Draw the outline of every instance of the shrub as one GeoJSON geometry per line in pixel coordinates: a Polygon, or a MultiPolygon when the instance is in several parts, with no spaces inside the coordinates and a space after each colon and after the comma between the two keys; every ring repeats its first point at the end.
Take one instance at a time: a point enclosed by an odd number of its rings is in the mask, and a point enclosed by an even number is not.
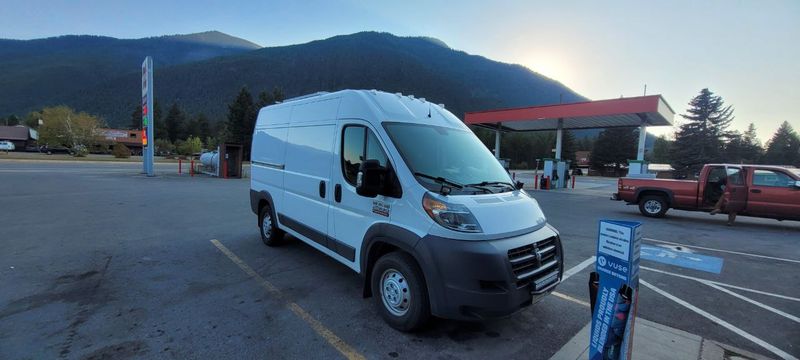
{"type": "Polygon", "coordinates": [[[131,155],[131,151],[128,147],[123,144],[120,143],[116,143],[113,148],[112,153],[115,158],[129,158],[131,155]]]}
{"type": "Polygon", "coordinates": [[[202,149],[202,142],[199,137],[190,136],[186,141],[182,142],[178,145],[178,153],[182,155],[190,156],[196,153],[199,153],[202,149]]]}
{"type": "Polygon", "coordinates": [[[72,155],[75,157],[85,157],[87,156],[89,152],[87,147],[83,145],[79,145],[73,148],[72,149],[72,155]]]}
{"type": "Polygon", "coordinates": [[[154,144],[155,146],[155,154],[161,156],[167,156],[171,154],[175,151],[175,146],[169,140],[163,139],[157,139],[154,144]]]}

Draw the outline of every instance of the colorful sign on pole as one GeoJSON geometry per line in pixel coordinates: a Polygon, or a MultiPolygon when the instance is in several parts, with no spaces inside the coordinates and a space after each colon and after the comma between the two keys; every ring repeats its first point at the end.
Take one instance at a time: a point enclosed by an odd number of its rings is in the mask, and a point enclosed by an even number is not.
{"type": "Polygon", "coordinates": [[[154,140],[153,87],[153,64],[152,57],[147,56],[142,65],[142,140],[143,172],[149,176],[154,176],[153,161],[154,163],[154,140]]]}
{"type": "Polygon", "coordinates": [[[641,246],[641,222],[600,220],[596,257],[596,269],[599,279],[592,318],[589,359],[594,360],[618,360],[631,358],[632,340],[638,299],[639,265],[641,246]]]}

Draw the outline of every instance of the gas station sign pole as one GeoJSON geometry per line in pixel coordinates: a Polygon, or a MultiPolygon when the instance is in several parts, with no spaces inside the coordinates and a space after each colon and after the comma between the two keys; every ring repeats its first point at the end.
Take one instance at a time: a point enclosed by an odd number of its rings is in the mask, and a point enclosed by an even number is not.
{"type": "Polygon", "coordinates": [[[147,56],[142,65],[142,140],[143,172],[150,177],[154,176],[154,131],[153,86],[153,64],[152,57],[147,56]]]}

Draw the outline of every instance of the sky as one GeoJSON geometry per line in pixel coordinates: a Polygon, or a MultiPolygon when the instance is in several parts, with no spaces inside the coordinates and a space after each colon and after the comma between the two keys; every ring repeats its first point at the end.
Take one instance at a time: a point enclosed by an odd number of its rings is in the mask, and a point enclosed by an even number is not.
{"type": "MultiPolygon", "coordinates": [[[[784,120],[800,132],[800,116],[793,110],[800,102],[800,22],[800,1],[746,1],[732,0],[643,2],[631,0],[609,1],[476,1],[359,1],[246,1],[226,0],[128,1],[0,0],[0,38],[29,39],[69,34],[88,34],[127,38],[135,38],[216,30],[266,46],[290,45],[361,31],[383,31],[402,36],[430,36],[440,39],[453,48],[499,61],[524,65],[534,71],[559,81],[592,100],[643,95],[646,83],[648,95],[661,93],[677,114],[685,113],[689,101],[703,88],[708,88],[734,107],[733,129],[743,131],[753,122],[762,141],[766,141],[784,120]]],[[[670,135],[674,128],[649,128],[652,133],[670,135]]]]}

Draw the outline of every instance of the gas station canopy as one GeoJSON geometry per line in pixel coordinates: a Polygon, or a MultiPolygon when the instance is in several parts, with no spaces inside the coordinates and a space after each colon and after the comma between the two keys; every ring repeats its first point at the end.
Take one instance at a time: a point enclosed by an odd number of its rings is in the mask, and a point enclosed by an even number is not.
{"type": "Polygon", "coordinates": [[[649,176],[645,159],[645,148],[648,126],[667,126],[673,123],[674,112],[661,95],[645,96],[582,102],[563,104],[536,106],[465,113],[465,124],[489,128],[495,130],[495,156],[500,160],[500,134],[504,131],[537,131],[556,130],[556,146],[554,150],[554,159],[544,159],[545,174],[551,174],[558,188],[565,187],[565,176],[557,176],[565,173],[569,167],[569,162],[562,159],[562,147],[563,129],[589,129],[623,127],[639,127],[639,139],[636,160],[629,160],[629,176],[642,175],[649,176]]]}
{"type": "Polygon", "coordinates": [[[584,129],[622,127],[657,126],[671,126],[674,112],[661,95],[644,96],[582,102],[474,112],[465,113],[465,123],[468,124],[506,131],[534,131],[557,130],[559,126],[559,120],[563,121],[561,129],[584,129]]]}

